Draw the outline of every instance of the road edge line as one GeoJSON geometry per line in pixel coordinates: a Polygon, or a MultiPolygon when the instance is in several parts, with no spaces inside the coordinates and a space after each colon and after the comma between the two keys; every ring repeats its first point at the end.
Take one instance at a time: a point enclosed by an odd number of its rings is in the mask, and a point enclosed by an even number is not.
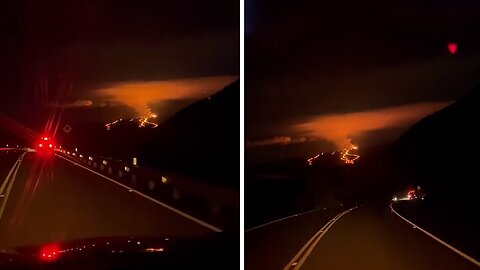
{"type": "Polygon", "coordinates": [[[392,203],[390,203],[390,209],[399,217],[414,227],[427,235],[441,244],[445,246],[464,258],[476,265],[480,267],[480,262],[476,261],[475,259],[471,257],[459,250],[437,237],[425,230],[415,224],[402,216],[397,212],[393,209],[392,203]]]}
{"type": "Polygon", "coordinates": [[[359,206],[355,206],[338,214],[333,218],[327,222],[324,226],[315,233],[292,259],[289,262],[283,269],[283,270],[287,270],[292,268],[293,264],[297,261],[300,262],[294,266],[294,269],[299,269],[301,265],[306,259],[313,248],[312,247],[315,247],[318,242],[333,224],[341,218],[342,216],[355,209],[359,206]],[[308,247],[310,247],[307,251],[308,255],[306,252],[302,258],[299,258],[308,247]],[[311,244],[315,239],[315,242],[312,246],[311,244]]]}
{"type": "Polygon", "coordinates": [[[11,177],[6,190],[5,195],[3,199],[2,204],[0,208],[0,221],[3,216],[4,211],[6,207],[11,190],[14,184],[15,180],[17,174],[24,157],[27,152],[24,152],[19,158],[14,166],[15,168],[12,176],[11,177]]]}
{"type": "Polygon", "coordinates": [[[164,203],[153,198],[143,193],[125,185],[110,178],[80,164],[75,162],[60,155],[56,154],[55,155],[73,164],[81,167],[86,170],[112,182],[132,192],[160,205],[167,209],[188,219],[194,222],[215,232],[222,232],[223,230],[198,219],[184,212],[164,203]]]}
{"type": "Polygon", "coordinates": [[[3,192],[9,181],[10,177],[14,170],[16,166],[20,159],[21,155],[17,158],[17,159],[12,167],[9,172],[4,181],[0,187],[0,194],[3,193],[3,192]]]}
{"type": "Polygon", "coordinates": [[[310,213],[325,210],[323,209],[316,209],[308,211],[307,211],[285,217],[271,221],[265,223],[251,228],[244,231],[247,232],[252,231],[269,225],[291,218],[296,217],[310,213]]]}

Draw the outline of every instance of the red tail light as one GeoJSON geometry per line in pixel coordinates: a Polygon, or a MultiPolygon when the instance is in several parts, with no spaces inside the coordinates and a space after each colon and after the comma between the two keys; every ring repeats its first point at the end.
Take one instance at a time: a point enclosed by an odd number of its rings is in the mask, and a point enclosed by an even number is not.
{"type": "Polygon", "coordinates": [[[39,256],[41,260],[46,261],[55,261],[57,258],[60,252],[60,249],[58,244],[52,244],[44,246],[40,249],[40,253],[39,256]]]}

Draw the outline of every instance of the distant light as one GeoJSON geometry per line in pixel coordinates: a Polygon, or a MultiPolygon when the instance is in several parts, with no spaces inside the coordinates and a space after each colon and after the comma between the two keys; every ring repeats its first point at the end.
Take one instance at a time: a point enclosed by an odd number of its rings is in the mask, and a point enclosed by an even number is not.
{"type": "Polygon", "coordinates": [[[397,201],[399,199],[397,197],[393,197],[393,201],[397,201]]]}
{"type": "Polygon", "coordinates": [[[105,160],[104,160],[101,162],[105,165],[107,165],[109,163],[105,160]]]}
{"type": "Polygon", "coordinates": [[[83,158],[83,155],[81,154],[78,156],[81,158],[83,158]]]}
{"type": "Polygon", "coordinates": [[[128,172],[129,170],[130,172],[130,169],[127,165],[126,167],[125,165],[124,170],[128,172]]]}
{"type": "Polygon", "coordinates": [[[134,166],[137,166],[137,159],[138,158],[134,157],[132,163],[134,166]]]}
{"type": "MultiPolygon", "coordinates": [[[[43,143],[42,145],[40,142],[39,147],[43,147],[43,143]]],[[[8,145],[7,146],[8,148],[8,145]]]]}
{"type": "Polygon", "coordinates": [[[163,183],[167,183],[168,179],[167,181],[167,178],[162,176],[161,181],[163,183]]]}
{"type": "Polygon", "coordinates": [[[6,144],[6,148],[7,147],[10,145],[6,144]]]}
{"type": "Polygon", "coordinates": [[[448,49],[451,54],[454,55],[456,52],[458,48],[458,45],[454,42],[450,42],[447,46],[448,49]]]}
{"type": "Polygon", "coordinates": [[[164,248],[148,248],[144,250],[147,252],[163,252],[164,250],[164,248]]]}
{"type": "Polygon", "coordinates": [[[88,157],[88,158],[91,162],[93,159],[93,157],[88,157]]]}
{"type": "Polygon", "coordinates": [[[78,152],[78,148],[75,148],[75,152],[78,152]]]}
{"type": "Polygon", "coordinates": [[[54,146],[51,144],[49,144],[49,147],[52,148],[54,146]]]}

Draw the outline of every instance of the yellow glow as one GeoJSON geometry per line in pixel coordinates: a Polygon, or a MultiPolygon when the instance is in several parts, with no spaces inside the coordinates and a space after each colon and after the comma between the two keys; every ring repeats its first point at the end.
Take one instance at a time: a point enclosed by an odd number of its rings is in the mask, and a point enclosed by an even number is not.
{"type": "Polygon", "coordinates": [[[341,153],[341,158],[339,158],[347,164],[354,164],[355,161],[361,157],[359,155],[350,153],[350,151],[357,149],[359,148],[356,146],[352,146],[352,148],[348,150],[346,149],[342,150],[341,153]]]}
{"type": "Polygon", "coordinates": [[[145,251],[148,252],[163,252],[164,250],[164,248],[146,248],[145,251]]]}
{"type": "Polygon", "coordinates": [[[313,165],[313,161],[319,157],[320,156],[318,153],[317,155],[308,159],[307,160],[309,166],[313,165]]]}

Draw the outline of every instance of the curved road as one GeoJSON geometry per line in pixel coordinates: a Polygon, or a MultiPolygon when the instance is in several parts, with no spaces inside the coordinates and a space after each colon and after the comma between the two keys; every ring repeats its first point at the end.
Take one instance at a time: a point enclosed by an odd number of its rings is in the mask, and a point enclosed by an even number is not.
{"type": "Polygon", "coordinates": [[[476,264],[471,262],[435,240],[417,228],[403,220],[394,213],[387,207],[381,209],[363,206],[349,211],[338,211],[338,215],[330,216],[324,214],[323,222],[319,223],[322,212],[312,213],[301,217],[297,217],[260,228],[256,231],[246,232],[246,256],[246,269],[250,270],[257,269],[327,269],[332,270],[339,269],[363,269],[367,270],[386,269],[480,269],[476,264]],[[256,246],[255,254],[249,251],[248,246],[256,246]],[[257,237],[249,237],[255,234],[257,237]]]}
{"type": "Polygon", "coordinates": [[[66,240],[80,239],[93,237],[133,235],[144,236],[194,237],[213,233],[212,230],[161,205],[143,197],[97,175],[77,165],[58,157],[43,158],[34,153],[23,154],[25,151],[0,151],[0,247],[11,247],[38,244],[66,240]]]}

